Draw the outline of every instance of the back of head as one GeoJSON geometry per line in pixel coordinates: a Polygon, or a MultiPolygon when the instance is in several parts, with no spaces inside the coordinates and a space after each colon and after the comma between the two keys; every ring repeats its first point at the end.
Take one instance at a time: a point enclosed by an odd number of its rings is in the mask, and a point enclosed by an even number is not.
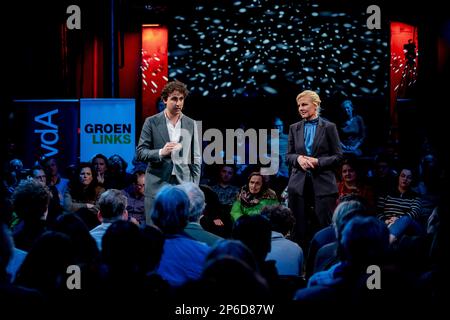
{"type": "Polygon", "coordinates": [[[188,217],[189,222],[197,222],[202,214],[206,206],[205,201],[205,195],[198,185],[192,182],[185,182],[178,186],[176,186],[180,188],[188,195],[190,204],[189,209],[189,219],[188,217]]]}
{"type": "Polygon", "coordinates": [[[188,222],[190,204],[188,196],[181,188],[170,185],[162,187],[156,196],[151,216],[153,222],[166,234],[174,234],[182,232],[188,222]]]}
{"type": "MultiPolygon", "coordinates": [[[[77,214],[73,213],[68,213],[61,215],[57,218],[53,228],[54,231],[60,232],[65,234],[70,237],[78,260],[77,261],[81,263],[91,262],[98,258],[99,254],[99,251],[95,241],[92,237],[89,232],[88,226],[84,222],[77,214]]],[[[92,214],[91,212],[88,213],[92,214]]]]}
{"type": "Polygon", "coordinates": [[[35,288],[47,292],[61,289],[66,286],[65,280],[67,267],[75,263],[75,258],[72,243],[67,235],[59,232],[47,231],[38,238],[27,255],[18,272],[16,282],[20,285],[31,288],[35,288]]]}
{"type": "Polygon", "coordinates": [[[16,158],[14,159],[12,159],[9,163],[9,168],[10,172],[14,172],[12,171],[18,172],[23,169],[23,164],[21,160],[16,158]]]}
{"type": "Polygon", "coordinates": [[[15,190],[13,194],[13,200],[15,211],[19,217],[25,221],[37,221],[43,219],[48,208],[49,201],[51,196],[47,188],[41,184],[33,180],[22,180],[18,186],[15,190]]]}
{"type": "Polygon", "coordinates": [[[370,265],[378,265],[383,262],[389,247],[389,231],[385,224],[379,220],[373,217],[354,217],[343,229],[341,239],[339,243],[339,254],[341,255],[341,259],[349,263],[356,268],[364,268],[370,265]]]}
{"type": "Polygon", "coordinates": [[[271,249],[271,227],[268,219],[260,215],[243,215],[235,222],[232,233],[232,237],[243,242],[253,253],[258,263],[264,262],[267,255],[271,249]]]}
{"type": "Polygon", "coordinates": [[[252,301],[257,302],[265,301],[269,296],[269,292],[267,283],[261,275],[240,260],[230,256],[223,256],[218,259],[213,260],[206,264],[202,277],[206,285],[206,292],[199,293],[205,296],[207,301],[211,301],[223,303],[224,301],[229,302],[243,303],[252,301]]]}
{"type": "Polygon", "coordinates": [[[85,233],[89,234],[89,230],[86,225],[80,217],[74,213],[65,213],[65,214],[58,216],[55,223],[53,228],[55,232],[56,231],[64,233],[71,237],[71,236],[75,236],[81,233],[85,233]]]}
{"type": "Polygon", "coordinates": [[[143,250],[142,255],[144,266],[148,271],[152,271],[157,268],[161,259],[163,253],[163,249],[165,240],[163,233],[156,226],[152,225],[144,225],[140,230],[141,234],[143,250]]]}
{"type": "Polygon", "coordinates": [[[267,218],[270,222],[272,230],[284,234],[282,235],[287,235],[293,229],[295,222],[295,218],[293,215],[291,210],[287,207],[280,205],[273,205],[271,206],[266,206],[261,210],[261,215],[267,218]]]}
{"type": "Polygon", "coordinates": [[[240,241],[236,240],[232,240],[224,239],[225,240],[218,241],[208,254],[206,260],[207,263],[225,256],[230,256],[242,261],[252,269],[257,271],[257,266],[254,255],[248,247],[240,241]]]}
{"type": "Polygon", "coordinates": [[[127,200],[126,196],[122,194],[122,192],[116,189],[110,189],[101,194],[98,204],[99,204],[101,215],[104,220],[108,220],[117,218],[122,216],[127,206],[127,200]]]}
{"type": "Polygon", "coordinates": [[[199,185],[200,189],[202,190],[205,197],[205,207],[203,213],[205,215],[213,215],[218,213],[221,209],[221,205],[218,194],[209,186],[207,185],[199,185]]]}
{"type": "Polygon", "coordinates": [[[342,231],[346,224],[354,217],[358,215],[364,215],[366,212],[366,208],[361,202],[354,200],[347,200],[349,201],[344,201],[339,204],[334,211],[332,219],[333,225],[334,225],[336,234],[339,240],[342,234],[342,231]]]}
{"type": "Polygon", "coordinates": [[[111,267],[121,270],[134,271],[134,272],[138,271],[139,264],[139,260],[141,256],[141,240],[139,228],[137,225],[127,221],[118,220],[111,224],[111,225],[106,231],[102,239],[102,257],[104,262],[111,267]]]}

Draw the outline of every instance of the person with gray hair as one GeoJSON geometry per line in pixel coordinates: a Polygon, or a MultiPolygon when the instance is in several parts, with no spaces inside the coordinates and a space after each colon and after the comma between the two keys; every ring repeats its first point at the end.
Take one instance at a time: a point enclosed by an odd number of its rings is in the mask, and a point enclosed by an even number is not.
{"type": "Polygon", "coordinates": [[[123,195],[121,191],[116,189],[110,189],[102,193],[98,202],[99,208],[98,218],[102,223],[90,231],[91,235],[95,240],[100,251],[102,248],[102,244],[101,246],[103,236],[108,228],[114,221],[121,220],[128,220],[128,213],[126,209],[127,205],[127,199],[125,195],[123,195]]]}
{"type": "Polygon", "coordinates": [[[338,245],[342,235],[342,232],[344,228],[350,220],[357,216],[366,216],[367,212],[366,208],[360,201],[354,200],[349,200],[341,203],[337,206],[333,214],[332,221],[332,226],[336,239],[336,241],[331,242],[322,246],[317,252],[314,262],[314,272],[321,271],[326,269],[339,261],[338,251],[338,245]]]}
{"type": "Polygon", "coordinates": [[[164,233],[165,237],[163,252],[157,272],[162,278],[168,281],[171,286],[179,286],[190,280],[194,280],[200,278],[204,265],[206,257],[210,250],[206,244],[193,239],[183,232],[189,220],[189,211],[190,203],[186,192],[179,187],[171,185],[166,185],[161,188],[156,196],[151,216],[152,222],[164,233]]]}
{"type": "Polygon", "coordinates": [[[183,190],[187,195],[189,199],[189,208],[188,223],[184,229],[184,232],[192,238],[201,242],[203,242],[210,246],[214,245],[218,241],[222,239],[222,238],[203,229],[200,223],[200,219],[206,206],[204,193],[199,186],[192,182],[185,182],[178,186],[177,187],[183,190]]]}
{"type": "MultiPolygon", "coordinates": [[[[329,270],[320,272],[314,275],[309,280],[307,288],[301,289],[295,294],[294,300],[305,306],[343,305],[351,307],[376,304],[379,309],[387,304],[391,305],[393,294],[399,291],[384,287],[383,293],[379,294],[380,290],[370,290],[367,280],[371,274],[366,271],[368,266],[375,265],[381,268],[386,261],[389,247],[389,231],[385,224],[373,217],[355,216],[343,228],[339,242],[339,248],[340,262],[332,266],[329,270]]],[[[404,297],[396,296],[397,301],[404,297]]],[[[383,268],[384,274],[389,271],[383,268]]]]}

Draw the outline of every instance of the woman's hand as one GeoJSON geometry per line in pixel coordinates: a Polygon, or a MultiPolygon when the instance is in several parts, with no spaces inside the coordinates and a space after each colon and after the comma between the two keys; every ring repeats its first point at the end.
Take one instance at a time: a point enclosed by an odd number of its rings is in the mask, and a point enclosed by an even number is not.
{"type": "Polygon", "coordinates": [[[310,169],[314,169],[318,167],[318,159],[312,157],[300,155],[297,159],[297,163],[298,162],[302,169],[306,171],[310,169]]]}
{"type": "Polygon", "coordinates": [[[310,169],[313,169],[314,167],[310,160],[308,159],[309,157],[301,155],[299,157],[298,155],[297,161],[302,169],[306,171],[310,169]]]}
{"type": "Polygon", "coordinates": [[[388,227],[389,227],[393,224],[398,220],[398,217],[394,216],[395,217],[390,217],[390,218],[385,220],[385,222],[387,226],[388,227]]]}

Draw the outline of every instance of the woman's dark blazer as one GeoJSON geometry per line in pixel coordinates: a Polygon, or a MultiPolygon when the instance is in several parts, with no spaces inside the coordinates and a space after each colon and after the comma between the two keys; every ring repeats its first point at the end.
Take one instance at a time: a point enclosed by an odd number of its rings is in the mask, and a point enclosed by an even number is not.
{"type": "Polygon", "coordinates": [[[310,173],[315,196],[322,196],[334,194],[338,192],[335,174],[335,170],[343,156],[339,136],[335,124],[320,117],[319,118],[313,144],[311,157],[318,158],[319,165],[317,169],[305,171],[301,168],[297,161],[298,155],[307,155],[304,140],[304,126],[305,120],[302,120],[290,126],[289,131],[287,161],[291,170],[288,186],[288,192],[297,194],[302,196],[304,191],[305,177],[310,173]]]}

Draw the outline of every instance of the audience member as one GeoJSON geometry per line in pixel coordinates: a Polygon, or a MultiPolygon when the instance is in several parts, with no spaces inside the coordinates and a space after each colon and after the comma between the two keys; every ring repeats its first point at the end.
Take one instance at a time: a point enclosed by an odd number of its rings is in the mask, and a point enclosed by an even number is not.
{"type": "Polygon", "coordinates": [[[342,198],[349,195],[356,195],[360,197],[361,201],[363,201],[367,209],[373,212],[375,211],[375,201],[373,192],[371,187],[363,182],[363,177],[364,177],[356,160],[349,158],[345,158],[341,164],[340,169],[340,174],[341,178],[338,184],[338,197],[337,203],[338,205],[342,198]]]}
{"type": "Polygon", "coordinates": [[[15,211],[21,221],[14,230],[14,239],[16,247],[25,251],[29,251],[38,237],[47,230],[46,220],[50,198],[50,194],[47,188],[40,183],[33,180],[23,180],[14,191],[13,200],[15,211]]]}
{"type": "Polygon", "coordinates": [[[392,160],[390,156],[386,154],[380,154],[375,157],[375,161],[373,169],[368,172],[369,180],[371,186],[372,186],[374,194],[374,198],[378,200],[378,197],[384,196],[392,190],[396,184],[396,178],[398,174],[393,167],[392,160]]]}
{"type": "Polygon", "coordinates": [[[133,218],[137,220],[140,225],[145,225],[145,210],[144,206],[145,194],[144,195],[145,187],[145,172],[141,171],[136,171],[133,175],[133,183],[121,192],[127,197],[128,203],[127,207],[128,215],[133,218]]]}
{"type": "Polygon", "coordinates": [[[298,244],[288,239],[293,229],[295,223],[295,219],[289,208],[279,205],[265,206],[261,211],[261,215],[265,217],[270,221],[272,233],[271,234],[271,249],[266,258],[266,260],[274,260],[279,276],[288,275],[301,276],[303,272],[303,252],[298,244]]]}
{"type": "Polygon", "coordinates": [[[7,266],[11,266],[11,259],[13,255],[14,245],[10,231],[4,224],[0,224],[0,295],[2,306],[2,314],[6,316],[9,309],[11,313],[13,313],[15,318],[24,318],[29,317],[31,310],[34,316],[43,317],[47,314],[44,310],[45,302],[44,298],[40,292],[36,290],[23,287],[12,284],[11,274],[8,274],[7,266]]]}
{"type": "Polygon", "coordinates": [[[208,246],[212,246],[218,241],[222,239],[222,238],[203,229],[200,223],[200,219],[203,213],[206,206],[205,200],[205,196],[203,192],[198,185],[192,182],[185,182],[179,185],[180,188],[185,191],[189,198],[190,205],[189,212],[188,223],[184,229],[184,233],[185,233],[195,240],[206,243],[208,246]]]}
{"type": "Polygon", "coordinates": [[[119,154],[114,154],[108,158],[108,165],[109,187],[120,190],[126,188],[130,184],[132,180],[132,176],[127,171],[128,164],[119,154]]]}
{"type": "Polygon", "coordinates": [[[47,177],[42,167],[38,166],[34,166],[31,170],[31,178],[42,185],[47,188],[51,196],[50,198],[47,217],[46,216],[47,225],[51,228],[58,216],[62,214],[63,209],[60,203],[59,198],[58,192],[57,188],[53,185],[47,185],[47,177]]]}
{"type": "Polygon", "coordinates": [[[217,193],[212,190],[212,188],[206,185],[200,185],[200,189],[204,192],[205,198],[206,206],[203,212],[203,215],[200,220],[200,223],[204,229],[219,236],[223,238],[227,238],[231,237],[232,223],[230,213],[231,206],[222,206],[219,200],[217,193]],[[226,212],[226,207],[228,209],[226,212]]]}
{"type": "Polygon", "coordinates": [[[97,154],[92,158],[91,162],[96,172],[97,176],[97,181],[98,185],[104,187],[102,188],[108,189],[112,187],[111,182],[109,178],[108,167],[108,159],[105,155],[101,154],[97,154]]]}
{"type": "Polygon", "coordinates": [[[183,231],[189,220],[189,210],[190,206],[189,199],[186,193],[178,187],[170,185],[166,185],[158,193],[155,200],[151,217],[154,224],[162,230],[166,237],[163,254],[157,272],[162,278],[166,280],[173,286],[179,286],[190,280],[198,279],[202,272],[206,256],[210,249],[206,244],[192,239],[183,233],[183,231]]]}
{"type": "Polygon", "coordinates": [[[389,246],[389,233],[385,225],[373,217],[354,217],[347,223],[342,231],[342,236],[339,243],[340,262],[334,265],[329,270],[316,273],[309,279],[308,287],[300,290],[295,294],[295,299],[304,309],[313,308],[317,315],[327,311],[315,308],[322,307],[343,306],[354,307],[373,306],[373,302],[380,308],[384,307],[391,299],[384,290],[370,290],[366,279],[372,274],[367,272],[367,267],[373,265],[382,266],[386,258],[389,246]],[[385,300],[382,295],[386,295],[385,300]]]}
{"type": "MultiPolygon", "coordinates": [[[[338,236],[338,231],[342,229],[343,223],[346,222],[357,213],[361,213],[366,211],[366,208],[360,200],[359,196],[353,195],[349,195],[342,197],[339,204],[335,209],[332,218],[332,224],[318,231],[314,236],[310,244],[307,258],[306,269],[306,274],[308,278],[313,273],[317,252],[323,247],[328,244],[334,248],[336,248],[336,243],[338,236]],[[347,215],[349,219],[345,219],[347,215]]],[[[328,248],[326,252],[330,252],[328,248]]]]}
{"type": "Polygon", "coordinates": [[[89,267],[98,262],[100,254],[96,241],[91,235],[87,226],[77,214],[73,213],[67,213],[58,217],[54,225],[53,231],[60,232],[66,235],[70,238],[73,247],[75,260],[78,265],[84,265],[89,267]]]}
{"type": "Polygon", "coordinates": [[[97,184],[97,176],[94,169],[90,163],[82,162],[77,168],[77,172],[73,180],[69,184],[69,188],[64,196],[64,209],[66,213],[76,212],[80,209],[89,209],[85,211],[91,215],[84,216],[80,216],[88,226],[88,228],[92,228],[98,224],[97,218],[98,208],[98,200],[105,189],[97,184]]]}
{"type": "Polygon", "coordinates": [[[332,226],[332,230],[326,229],[330,232],[332,231],[335,236],[335,240],[320,247],[317,252],[314,258],[314,263],[313,272],[316,272],[326,270],[339,261],[338,248],[339,241],[342,235],[342,231],[348,222],[356,216],[366,216],[368,215],[366,207],[358,200],[349,200],[339,204],[333,215],[332,226]]]}
{"type": "Polygon", "coordinates": [[[61,176],[59,172],[59,167],[56,158],[51,157],[43,160],[43,165],[45,172],[47,176],[47,184],[50,186],[55,186],[58,191],[58,198],[61,206],[65,205],[64,204],[64,196],[68,188],[69,184],[69,180],[61,176]]]}
{"type": "Polygon", "coordinates": [[[402,236],[406,233],[411,234],[420,234],[424,231],[417,220],[421,214],[421,201],[420,196],[411,189],[413,174],[411,169],[403,168],[400,172],[396,189],[389,193],[384,197],[378,197],[377,208],[378,218],[384,222],[388,227],[391,234],[391,242],[393,242],[402,236]]]}
{"type": "Polygon", "coordinates": [[[345,112],[347,116],[347,120],[340,129],[341,131],[341,142],[342,150],[344,154],[351,154],[357,156],[361,156],[362,154],[361,146],[363,145],[366,135],[366,130],[363,118],[361,116],[354,113],[354,108],[353,104],[351,100],[344,100],[341,105],[345,112]]]}
{"type": "Polygon", "coordinates": [[[278,204],[278,199],[274,191],[268,187],[266,181],[262,175],[258,172],[254,172],[249,175],[247,184],[242,187],[237,200],[233,204],[231,210],[231,216],[233,221],[237,221],[242,215],[256,215],[260,214],[262,208],[267,205],[278,204]]]}
{"type": "Polygon", "coordinates": [[[23,162],[19,159],[15,158],[10,161],[8,167],[7,172],[5,172],[5,177],[2,181],[2,189],[1,194],[4,194],[7,198],[11,197],[15,189],[19,185],[21,179],[25,178],[23,174],[23,162]]]}
{"type": "MultiPolygon", "coordinates": [[[[26,257],[17,274],[16,280],[16,284],[39,290],[46,297],[53,303],[58,303],[66,298],[69,291],[66,284],[68,266],[75,264],[74,254],[72,244],[68,236],[59,232],[47,231],[40,236],[36,241],[26,257]]],[[[58,305],[52,305],[52,310],[56,309],[58,305]]]]}
{"type": "Polygon", "coordinates": [[[231,208],[232,204],[236,199],[239,192],[239,187],[232,185],[233,178],[235,173],[235,169],[233,166],[225,164],[220,169],[219,174],[219,178],[217,183],[211,187],[214,192],[218,195],[219,200],[224,212],[230,213],[231,208]]]}
{"type": "Polygon", "coordinates": [[[101,251],[102,249],[102,239],[106,231],[114,221],[121,220],[128,220],[128,213],[126,209],[127,205],[127,198],[119,190],[115,189],[110,189],[102,193],[98,202],[99,207],[98,218],[101,224],[90,231],[91,236],[93,237],[97,244],[98,249],[101,251]]]}

